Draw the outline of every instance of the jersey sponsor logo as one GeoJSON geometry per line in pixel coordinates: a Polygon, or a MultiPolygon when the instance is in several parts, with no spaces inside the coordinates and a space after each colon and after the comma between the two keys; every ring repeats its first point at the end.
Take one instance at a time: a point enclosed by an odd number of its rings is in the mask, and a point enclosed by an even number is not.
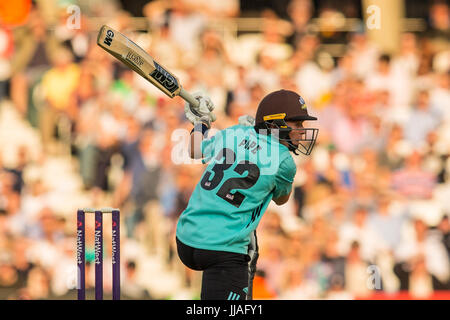
{"type": "Polygon", "coordinates": [[[210,181],[206,181],[204,184],[205,187],[210,187],[212,182],[210,181]]]}

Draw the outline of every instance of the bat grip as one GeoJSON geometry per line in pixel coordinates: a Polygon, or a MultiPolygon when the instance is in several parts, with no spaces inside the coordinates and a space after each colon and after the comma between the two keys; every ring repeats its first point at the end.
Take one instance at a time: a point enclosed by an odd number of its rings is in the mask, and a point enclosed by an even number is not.
{"type": "Polygon", "coordinates": [[[190,104],[195,107],[198,107],[199,105],[199,101],[193,97],[190,93],[186,91],[182,88],[181,89],[179,95],[181,97],[190,104]]]}

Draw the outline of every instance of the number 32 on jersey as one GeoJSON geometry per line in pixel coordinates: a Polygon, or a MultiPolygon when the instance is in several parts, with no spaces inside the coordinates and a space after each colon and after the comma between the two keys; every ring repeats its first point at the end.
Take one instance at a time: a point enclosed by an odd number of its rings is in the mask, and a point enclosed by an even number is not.
{"type": "Polygon", "coordinates": [[[257,165],[247,160],[243,160],[238,163],[234,169],[234,171],[241,175],[248,173],[245,177],[241,177],[229,178],[222,183],[225,171],[231,168],[236,160],[236,156],[232,149],[224,148],[219,152],[215,158],[216,164],[211,169],[213,172],[206,170],[200,184],[202,188],[209,191],[215,189],[218,185],[223,183],[216,194],[223,199],[234,206],[239,208],[246,197],[238,191],[232,192],[232,190],[247,189],[251,188],[258,180],[260,175],[260,170],[257,165]]]}

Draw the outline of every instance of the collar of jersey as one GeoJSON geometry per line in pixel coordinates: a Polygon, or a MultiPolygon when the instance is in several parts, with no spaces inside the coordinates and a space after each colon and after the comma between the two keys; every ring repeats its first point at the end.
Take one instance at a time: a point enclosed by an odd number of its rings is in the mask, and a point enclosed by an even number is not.
{"type": "Polygon", "coordinates": [[[259,139],[261,139],[263,137],[270,137],[271,141],[278,144],[283,148],[285,148],[288,152],[289,150],[290,149],[286,146],[280,143],[281,142],[272,135],[266,135],[257,133],[255,129],[253,127],[251,131],[251,135],[253,135],[259,139]]]}

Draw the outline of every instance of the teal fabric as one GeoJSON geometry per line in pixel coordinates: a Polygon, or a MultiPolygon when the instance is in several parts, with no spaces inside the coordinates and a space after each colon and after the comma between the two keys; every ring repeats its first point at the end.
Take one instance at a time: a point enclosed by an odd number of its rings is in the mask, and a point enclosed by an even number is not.
{"type": "Polygon", "coordinates": [[[216,135],[202,142],[203,161],[208,164],[199,182],[193,192],[187,207],[182,213],[178,222],[176,235],[180,241],[195,248],[239,253],[246,254],[251,232],[255,230],[262,216],[273,197],[278,197],[288,194],[291,190],[294,177],[296,173],[296,167],[288,148],[278,142],[276,138],[270,135],[258,134],[253,127],[237,125],[218,132],[216,135]]]}

